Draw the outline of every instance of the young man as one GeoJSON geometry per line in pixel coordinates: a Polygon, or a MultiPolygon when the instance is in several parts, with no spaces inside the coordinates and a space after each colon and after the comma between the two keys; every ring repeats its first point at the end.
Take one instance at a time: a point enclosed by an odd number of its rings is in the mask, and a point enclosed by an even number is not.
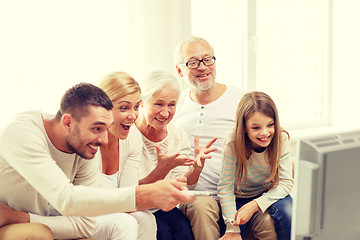
{"type": "Polygon", "coordinates": [[[62,98],[60,109],[55,116],[48,115],[37,112],[26,112],[18,115],[14,121],[1,132],[0,141],[0,239],[5,239],[9,236],[13,239],[27,239],[32,236],[36,239],[69,239],[91,237],[94,226],[94,220],[88,217],[117,212],[127,212],[152,208],[160,208],[166,211],[171,209],[179,203],[184,203],[195,199],[179,191],[186,188],[186,179],[180,178],[167,181],[160,181],[153,184],[115,189],[98,188],[100,175],[98,170],[99,162],[92,160],[101,145],[107,143],[107,130],[113,122],[112,109],[112,102],[102,89],[90,84],[83,83],[75,86],[67,91],[62,98]],[[47,226],[40,225],[35,223],[40,223],[47,226]]]}
{"type": "MultiPolygon", "coordinates": [[[[198,145],[202,146],[216,136],[219,139],[212,145],[218,148],[218,151],[212,153],[212,158],[206,161],[201,173],[197,184],[194,190],[201,190],[210,191],[216,194],[221,165],[221,153],[222,141],[228,131],[232,128],[235,123],[236,108],[244,92],[237,88],[215,82],[216,76],[216,60],[213,47],[205,40],[201,38],[193,36],[189,36],[184,39],[180,43],[175,51],[176,68],[180,77],[185,79],[189,86],[189,89],[184,90],[179,99],[177,105],[177,109],[174,119],[174,123],[185,130],[190,138],[190,142],[195,153],[197,147],[194,143],[195,136],[199,136],[200,142],[198,145]]],[[[185,215],[190,219],[195,239],[198,240],[217,240],[220,236],[220,228],[218,224],[221,212],[218,197],[198,197],[194,202],[186,204],[181,207],[185,215]]],[[[251,220],[252,231],[257,239],[276,239],[276,235],[272,219],[268,213],[256,213],[251,220]]]]}

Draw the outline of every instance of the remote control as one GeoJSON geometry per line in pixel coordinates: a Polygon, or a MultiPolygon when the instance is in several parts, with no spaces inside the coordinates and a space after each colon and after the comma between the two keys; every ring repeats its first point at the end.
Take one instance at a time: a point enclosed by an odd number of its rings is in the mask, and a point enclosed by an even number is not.
{"type": "Polygon", "coordinates": [[[199,191],[189,190],[187,191],[182,191],[185,193],[190,195],[191,196],[214,196],[217,194],[209,191],[199,191]]]}

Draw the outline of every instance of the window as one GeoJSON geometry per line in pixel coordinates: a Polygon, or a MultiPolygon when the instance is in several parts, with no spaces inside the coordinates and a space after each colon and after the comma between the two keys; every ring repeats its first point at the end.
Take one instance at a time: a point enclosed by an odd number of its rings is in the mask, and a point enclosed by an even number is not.
{"type": "Polygon", "coordinates": [[[329,48],[329,3],[325,0],[303,0],[299,1],[277,0],[228,0],[220,2],[203,0],[192,2],[192,31],[194,35],[199,35],[209,40],[216,50],[218,81],[242,87],[249,91],[258,90],[268,93],[277,104],[283,127],[294,129],[297,128],[310,127],[328,124],[329,120],[329,48]],[[201,21],[205,12],[214,17],[213,24],[205,24],[201,21]]]}

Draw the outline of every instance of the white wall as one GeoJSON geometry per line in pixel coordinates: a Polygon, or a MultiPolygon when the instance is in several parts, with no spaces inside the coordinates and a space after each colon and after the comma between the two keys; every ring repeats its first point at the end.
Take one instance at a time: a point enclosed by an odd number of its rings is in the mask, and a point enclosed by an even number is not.
{"type": "Polygon", "coordinates": [[[25,110],[42,110],[53,114],[57,111],[61,97],[66,89],[80,82],[89,82],[95,84],[106,74],[113,71],[124,71],[130,73],[139,81],[145,72],[152,68],[159,67],[175,71],[173,60],[173,50],[179,39],[190,34],[190,6],[190,0],[158,0],[154,1],[140,0],[125,1],[113,0],[102,1],[72,0],[55,1],[41,0],[16,0],[12,1],[0,1],[0,108],[2,112],[0,120],[0,125],[6,122],[9,116],[25,110]]]}
{"type": "Polygon", "coordinates": [[[75,84],[81,82],[97,83],[107,72],[118,70],[133,71],[135,65],[131,64],[132,52],[129,46],[134,42],[133,35],[124,33],[131,32],[132,27],[129,23],[133,15],[129,8],[125,8],[123,2],[111,0],[106,2],[81,0],[77,1],[58,1],[36,0],[32,1],[20,0],[0,1],[0,79],[1,83],[0,98],[0,107],[2,114],[0,121],[4,121],[4,115],[12,114],[29,109],[41,109],[48,112],[55,112],[58,108],[61,97],[65,90],[75,84]]]}

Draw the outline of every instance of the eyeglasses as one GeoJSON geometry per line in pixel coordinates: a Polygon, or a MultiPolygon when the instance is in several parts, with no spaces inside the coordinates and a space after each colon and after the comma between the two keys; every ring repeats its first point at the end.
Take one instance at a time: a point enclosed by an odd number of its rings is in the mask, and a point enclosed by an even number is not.
{"type": "Polygon", "coordinates": [[[214,55],[213,57],[209,57],[199,60],[188,61],[187,63],[183,64],[180,65],[185,65],[190,69],[197,69],[200,65],[201,61],[205,66],[210,66],[214,64],[216,59],[214,55]]]}

